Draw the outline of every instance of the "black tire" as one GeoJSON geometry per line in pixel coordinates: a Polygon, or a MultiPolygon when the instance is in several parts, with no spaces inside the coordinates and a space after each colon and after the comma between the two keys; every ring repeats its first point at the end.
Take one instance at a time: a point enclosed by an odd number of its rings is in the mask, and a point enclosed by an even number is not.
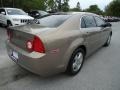
{"type": "Polygon", "coordinates": [[[5,25],[1,23],[0,22],[0,27],[2,27],[2,29],[5,25]]]}
{"type": "Polygon", "coordinates": [[[7,21],[7,27],[13,26],[12,25],[11,21],[7,21]]]}
{"type": "Polygon", "coordinates": [[[81,69],[83,65],[85,56],[85,51],[81,48],[79,48],[75,50],[72,55],[68,64],[67,71],[68,74],[71,75],[76,75],[81,69]],[[83,59],[81,63],[81,65],[78,70],[75,71],[73,68],[73,64],[75,63],[75,58],[79,52],[80,53],[83,55],[83,59]]]}
{"type": "Polygon", "coordinates": [[[107,40],[105,44],[104,43],[104,47],[108,47],[110,45],[111,41],[111,35],[109,35],[107,40]]]}
{"type": "Polygon", "coordinates": [[[1,28],[3,26],[1,22],[0,25],[1,28]]]}

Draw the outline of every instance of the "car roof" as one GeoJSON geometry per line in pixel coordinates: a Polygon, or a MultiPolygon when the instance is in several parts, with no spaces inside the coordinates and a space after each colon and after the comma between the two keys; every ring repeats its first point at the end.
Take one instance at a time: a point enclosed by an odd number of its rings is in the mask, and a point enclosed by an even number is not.
{"type": "Polygon", "coordinates": [[[98,16],[98,15],[93,13],[87,12],[68,12],[68,14],[77,15],[77,14],[81,15],[85,15],[85,14],[89,15],[93,15],[98,16]]]}
{"type": "Polygon", "coordinates": [[[79,16],[85,15],[89,15],[100,16],[98,15],[93,13],[87,12],[56,12],[58,13],[53,13],[50,15],[72,15],[70,16],[75,15],[81,15],[79,16]]]}

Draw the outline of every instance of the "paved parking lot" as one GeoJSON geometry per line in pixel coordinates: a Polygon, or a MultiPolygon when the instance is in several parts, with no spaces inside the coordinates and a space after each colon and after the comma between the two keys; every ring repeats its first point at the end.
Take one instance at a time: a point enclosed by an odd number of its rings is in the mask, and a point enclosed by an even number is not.
{"type": "Polygon", "coordinates": [[[44,78],[37,75],[35,75],[21,68],[11,61],[7,55],[5,47],[6,32],[5,29],[1,28],[0,29],[0,90],[120,90],[120,22],[116,23],[112,23],[113,25],[113,34],[112,41],[110,46],[106,48],[104,47],[100,49],[91,56],[86,60],[84,65],[80,73],[74,77],[68,76],[65,74],[61,74],[50,77],[44,78]]]}

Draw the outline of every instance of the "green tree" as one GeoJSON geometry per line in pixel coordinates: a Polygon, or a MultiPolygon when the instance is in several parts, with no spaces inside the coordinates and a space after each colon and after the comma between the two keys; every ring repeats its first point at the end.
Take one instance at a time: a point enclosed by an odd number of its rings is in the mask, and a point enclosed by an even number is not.
{"type": "Polygon", "coordinates": [[[80,2],[77,2],[77,4],[75,8],[70,9],[70,11],[74,11],[79,12],[81,11],[80,2]]]}
{"type": "Polygon", "coordinates": [[[69,3],[68,5],[69,0],[1,0],[0,2],[0,6],[3,7],[13,7],[20,8],[26,11],[31,10],[54,10],[59,11],[57,10],[61,11],[64,11],[65,12],[69,11],[69,3]]]}
{"type": "Polygon", "coordinates": [[[37,9],[40,10],[38,9],[45,10],[46,10],[45,0],[25,0],[22,2],[22,6],[24,10],[29,10],[34,9],[32,10],[37,9]]]}
{"type": "Polygon", "coordinates": [[[56,10],[58,6],[57,7],[57,2],[54,0],[46,0],[46,3],[47,9],[52,11],[56,10]]]}
{"type": "Polygon", "coordinates": [[[120,17],[120,0],[113,0],[105,9],[105,14],[109,16],[116,16],[120,17]]]}
{"type": "Polygon", "coordinates": [[[6,7],[10,7],[8,6],[13,7],[12,1],[14,0],[1,0],[0,4],[1,2],[0,6],[6,7]],[[6,4],[6,2],[7,2],[7,3],[6,4]]]}
{"type": "MultiPolygon", "coordinates": [[[[37,9],[46,10],[47,7],[45,3],[46,3],[46,0],[2,0],[0,3],[2,3],[3,3],[3,7],[14,7],[21,8],[25,10],[37,9]],[[7,2],[7,3],[6,4],[6,2],[7,2]]],[[[0,4],[1,6],[2,4],[0,4]]]]}
{"type": "Polygon", "coordinates": [[[69,11],[69,3],[68,5],[69,0],[63,0],[63,3],[61,5],[61,11],[65,12],[69,11]]]}
{"type": "Polygon", "coordinates": [[[81,2],[77,2],[76,8],[80,11],[81,10],[80,3],[81,2]]]}
{"type": "Polygon", "coordinates": [[[87,9],[83,11],[90,12],[101,15],[102,13],[103,15],[103,11],[101,10],[100,9],[97,5],[92,5],[87,9]]]}

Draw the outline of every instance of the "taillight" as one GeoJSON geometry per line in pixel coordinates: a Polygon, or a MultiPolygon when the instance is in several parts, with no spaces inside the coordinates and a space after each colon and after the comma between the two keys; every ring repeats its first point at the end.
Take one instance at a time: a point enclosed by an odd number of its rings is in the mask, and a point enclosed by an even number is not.
{"type": "Polygon", "coordinates": [[[29,51],[33,51],[41,53],[45,53],[45,49],[43,44],[39,37],[36,36],[35,35],[33,40],[28,40],[26,44],[27,48],[29,51]]]}
{"type": "Polygon", "coordinates": [[[11,40],[12,36],[12,31],[9,29],[7,29],[8,40],[11,40]]]}
{"type": "Polygon", "coordinates": [[[43,44],[39,37],[35,36],[34,38],[33,45],[33,50],[37,52],[44,53],[45,53],[45,49],[43,44]]]}

